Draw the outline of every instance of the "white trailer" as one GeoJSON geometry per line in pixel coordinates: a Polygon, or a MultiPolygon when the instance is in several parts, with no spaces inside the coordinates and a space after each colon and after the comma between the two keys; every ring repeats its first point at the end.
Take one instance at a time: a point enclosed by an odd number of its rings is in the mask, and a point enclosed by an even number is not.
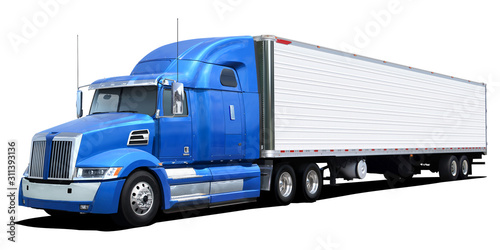
{"type": "Polygon", "coordinates": [[[486,107],[486,84],[457,78],[415,68],[273,36],[255,37],[257,59],[261,100],[261,157],[274,165],[313,164],[327,161],[331,173],[330,180],[333,185],[336,177],[353,178],[363,177],[368,172],[391,174],[406,178],[410,177],[424,169],[439,172],[442,179],[449,180],[466,177],[471,171],[472,159],[479,158],[487,152],[486,107]]]}

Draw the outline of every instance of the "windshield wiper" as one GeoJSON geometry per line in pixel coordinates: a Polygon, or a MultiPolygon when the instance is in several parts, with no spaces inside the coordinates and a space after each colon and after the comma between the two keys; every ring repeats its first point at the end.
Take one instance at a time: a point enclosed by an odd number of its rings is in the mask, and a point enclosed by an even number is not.
{"type": "Polygon", "coordinates": [[[91,115],[96,114],[110,113],[108,112],[94,112],[92,113],[91,114],[91,115]]]}

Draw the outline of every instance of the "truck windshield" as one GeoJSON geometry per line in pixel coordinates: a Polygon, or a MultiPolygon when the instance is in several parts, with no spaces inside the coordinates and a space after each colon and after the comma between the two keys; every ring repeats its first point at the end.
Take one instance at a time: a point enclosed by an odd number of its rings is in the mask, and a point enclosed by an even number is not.
{"type": "Polygon", "coordinates": [[[101,113],[119,112],[140,113],[150,115],[154,115],[156,107],[157,93],[157,86],[138,86],[136,87],[125,87],[119,88],[99,89],[95,92],[91,106],[90,115],[101,113]]]}

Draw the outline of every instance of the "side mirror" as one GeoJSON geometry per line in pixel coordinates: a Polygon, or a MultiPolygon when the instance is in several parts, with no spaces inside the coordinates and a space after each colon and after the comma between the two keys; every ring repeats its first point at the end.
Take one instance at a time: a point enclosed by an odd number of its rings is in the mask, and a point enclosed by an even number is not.
{"type": "Polygon", "coordinates": [[[183,110],[183,105],[185,97],[184,94],[184,88],[183,84],[175,81],[172,85],[172,114],[175,115],[181,115],[184,113],[183,110]]]}
{"type": "Polygon", "coordinates": [[[81,118],[83,114],[82,104],[82,100],[83,94],[81,90],[77,90],[76,107],[77,118],[81,118]]]}

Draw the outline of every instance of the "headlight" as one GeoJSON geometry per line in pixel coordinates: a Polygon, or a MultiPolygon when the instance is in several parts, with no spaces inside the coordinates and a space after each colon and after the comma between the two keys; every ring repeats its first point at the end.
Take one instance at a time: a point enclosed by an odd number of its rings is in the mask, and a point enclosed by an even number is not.
{"type": "Polygon", "coordinates": [[[77,173],[75,179],[89,180],[90,179],[107,179],[116,178],[121,170],[123,168],[119,167],[113,167],[111,168],[77,168],[77,173]]]}

